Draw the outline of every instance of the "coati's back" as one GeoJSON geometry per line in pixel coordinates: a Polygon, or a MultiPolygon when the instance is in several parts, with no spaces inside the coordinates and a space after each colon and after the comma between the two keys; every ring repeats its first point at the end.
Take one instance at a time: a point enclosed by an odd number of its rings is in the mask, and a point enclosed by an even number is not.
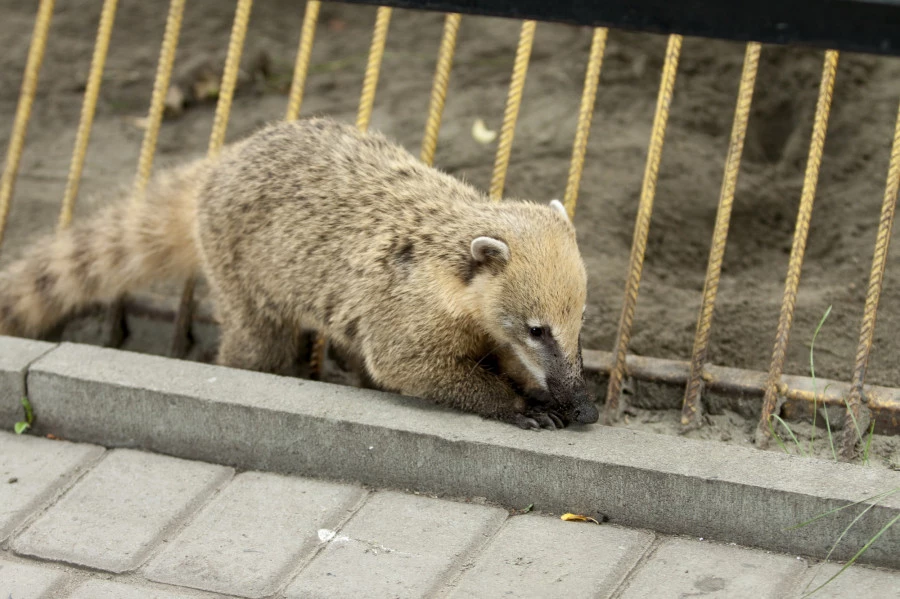
{"type": "Polygon", "coordinates": [[[342,321],[342,306],[385,301],[408,285],[429,284],[420,277],[411,282],[404,276],[430,260],[466,272],[470,265],[468,249],[473,229],[491,230],[492,202],[473,188],[420,162],[405,150],[376,133],[362,134],[353,127],[322,118],[270,126],[218,161],[199,206],[200,239],[209,268],[223,284],[258,289],[256,302],[264,306],[266,297],[296,295],[297,282],[303,282],[303,295],[296,298],[327,319],[342,321]]]}

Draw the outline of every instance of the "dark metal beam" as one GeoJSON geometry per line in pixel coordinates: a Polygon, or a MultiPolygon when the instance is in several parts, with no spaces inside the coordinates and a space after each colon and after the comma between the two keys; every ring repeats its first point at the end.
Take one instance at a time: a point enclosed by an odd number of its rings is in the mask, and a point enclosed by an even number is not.
{"type": "Polygon", "coordinates": [[[826,49],[879,54],[900,55],[900,0],[603,0],[599,1],[569,0],[344,0],[348,3],[382,5],[401,8],[559,22],[592,27],[600,26],[664,34],[677,33],[681,35],[778,44],[796,44],[826,49]]]}

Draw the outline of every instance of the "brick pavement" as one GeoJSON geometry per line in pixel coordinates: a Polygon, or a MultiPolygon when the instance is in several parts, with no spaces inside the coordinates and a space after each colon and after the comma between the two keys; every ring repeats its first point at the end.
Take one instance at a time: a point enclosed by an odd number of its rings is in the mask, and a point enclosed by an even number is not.
{"type": "MultiPolygon", "coordinates": [[[[391,491],[373,491],[359,486],[257,472],[237,473],[226,467],[126,449],[106,450],[96,446],[1,433],[0,441],[0,598],[157,599],[216,597],[329,597],[587,597],[656,598],[697,596],[733,599],[798,597],[813,578],[817,584],[836,570],[830,563],[821,568],[797,557],[607,525],[565,522],[547,514],[510,515],[507,510],[478,501],[462,502],[391,491]]],[[[900,596],[900,572],[853,567],[818,596],[888,598],[900,596]]]]}

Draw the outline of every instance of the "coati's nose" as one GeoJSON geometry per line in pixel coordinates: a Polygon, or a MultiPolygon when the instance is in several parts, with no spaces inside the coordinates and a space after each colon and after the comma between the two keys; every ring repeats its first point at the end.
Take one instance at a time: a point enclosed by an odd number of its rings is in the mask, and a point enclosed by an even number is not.
{"type": "Polygon", "coordinates": [[[572,415],[575,421],[576,422],[582,424],[589,424],[596,423],[599,418],[599,412],[596,406],[592,401],[579,406],[574,409],[572,415]]]}

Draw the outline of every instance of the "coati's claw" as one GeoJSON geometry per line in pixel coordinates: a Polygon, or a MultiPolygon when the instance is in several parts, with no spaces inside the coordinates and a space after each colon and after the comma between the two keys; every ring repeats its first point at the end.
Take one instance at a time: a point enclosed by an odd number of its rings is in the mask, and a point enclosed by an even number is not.
{"type": "Polygon", "coordinates": [[[530,417],[539,423],[541,428],[549,430],[555,430],[557,427],[553,420],[545,413],[530,413],[530,417]]]}
{"type": "Polygon", "coordinates": [[[548,430],[555,430],[565,428],[565,425],[559,416],[552,412],[528,411],[525,415],[526,417],[531,419],[539,424],[540,428],[548,430]]]}
{"type": "Polygon", "coordinates": [[[523,429],[528,430],[540,430],[541,426],[536,420],[523,414],[514,414],[509,420],[510,422],[523,429]]]}
{"type": "Polygon", "coordinates": [[[548,412],[548,416],[555,424],[557,429],[562,429],[566,427],[564,421],[557,414],[552,412],[548,412]]]}

